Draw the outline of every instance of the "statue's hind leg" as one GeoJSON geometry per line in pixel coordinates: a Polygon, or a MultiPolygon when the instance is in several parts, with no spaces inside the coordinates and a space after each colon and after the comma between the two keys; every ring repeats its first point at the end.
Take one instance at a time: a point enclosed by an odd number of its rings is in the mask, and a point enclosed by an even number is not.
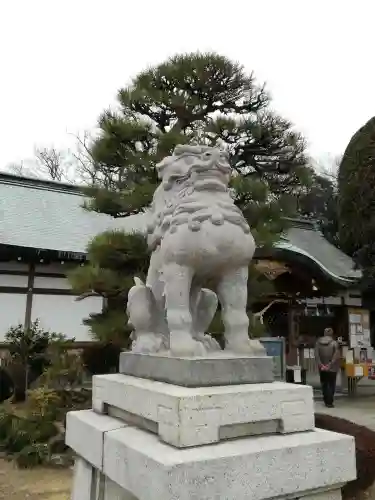
{"type": "Polygon", "coordinates": [[[217,295],[211,290],[199,287],[192,292],[191,296],[193,324],[192,331],[193,338],[203,343],[207,351],[216,351],[221,350],[220,346],[218,343],[208,332],[209,327],[217,310],[218,302],[217,295]]]}
{"type": "Polygon", "coordinates": [[[192,339],[192,316],[190,306],[190,294],[193,275],[193,271],[190,267],[178,265],[174,263],[163,266],[162,279],[164,283],[164,287],[166,314],[170,335],[170,350],[172,355],[180,356],[205,355],[205,350],[203,344],[192,339]]]}
{"type": "Polygon", "coordinates": [[[244,267],[230,271],[223,276],[218,286],[218,295],[222,309],[222,317],[225,329],[225,338],[226,344],[225,349],[239,354],[265,355],[265,351],[260,342],[249,338],[249,320],[246,309],[247,307],[247,290],[248,268],[244,267]]]}
{"type": "Polygon", "coordinates": [[[156,336],[161,336],[163,340],[163,348],[168,351],[169,347],[169,333],[164,312],[164,284],[160,277],[160,273],[161,265],[159,255],[159,251],[155,250],[151,256],[146,283],[151,289],[155,300],[155,310],[154,331],[156,336]]]}

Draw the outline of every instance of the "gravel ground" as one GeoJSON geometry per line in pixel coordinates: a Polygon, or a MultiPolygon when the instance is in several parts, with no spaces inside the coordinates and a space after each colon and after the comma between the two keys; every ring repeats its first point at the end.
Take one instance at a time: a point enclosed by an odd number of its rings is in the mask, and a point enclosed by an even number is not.
{"type": "Polygon", "coordinates": [[[0,499],[19,500],[70,500],[70,493],[72,474],[72,470],[68,469],[63,469],[39,468],[27,470],[18,470],[10,463],[0,458],[0,499]]]}

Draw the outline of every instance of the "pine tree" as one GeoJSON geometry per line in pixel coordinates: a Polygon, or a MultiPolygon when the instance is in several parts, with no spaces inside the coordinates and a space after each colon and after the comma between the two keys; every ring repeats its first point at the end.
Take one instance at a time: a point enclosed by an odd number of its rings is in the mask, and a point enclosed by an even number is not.
{"type": "Polygon", "coordinates": [[[89,264],[83,267],[78,267],[70,273],[70,280],[74,289],[81,294],[81,299],[91,295],[98,295],[105,298],[105,306],[103,312],[91,314],[84,322],[89,327],[95,338],[103,341],[126,346],[131,332],[127,324],[126,312],[127,293],[134,283],[133,278],[134,274],[145,279],[148,267],[148,254],[146,240],[142,235],[127,235],[119,231],[108,231],[95,237],[88,247],[88,260],[89,264]]]}
{"type": "Polygon", "coordinates": [[[338,228],[338,200],[337,185],[335,177],[317,173],[311,170],[309,185],[296,196],[298,214],[303,217],[315,220],[326,239],[335,246],[340,247],[338,228]]]}
{"type": "MultiPolygon", "coordinates": [[[[101,182],[85,191],[88,196],[87,209],[117,217],[122,217],[143,212],[151,202],[153,193],[158,183],[155,164],[172,151],[175,145],[185,143],[197,143],[225,147],[230,154],[232,165],[237,174],[232,182],[236,193],[236,202],[249,222],[258,245],[272,245],[285,227],[285,216],[293,214],[293,197],[308,180],[310,172],[305,166],[305,143],[301,135],[294,131],[290,122],[270,110],[270,98],[264,87],[257,84],[252,74],[248,75],[241,65],[215,53],[194,53],[175,56],[163,63],[142,72],[134,78],[130,85],[118,92],[118,106],[115,111],[107,110],[99,119],[100,135],[90,148],[96,177],[101,182]]],[[[124,253],[120,258],[130,271],[128,275],[116,273],[124,271],[125,267],[103,265],[107,257],[113,253],[112,242],[99,237],[95,243],[102,253],[100,258],[89,249],[89,264],[76,274],[73,283],[79,291],[93,290],[106,297],[118,296],[104,313],[91,319],[90,325],[96,336],[103,338],[104,331],[126,336],[126,319],[124,305],[130,284],[129,280],[136,271],[144,266],[145,254],[133,252],[140,244],[139,239],[119,233],[117,241],[124,253]],[[99,284],[91,279],[92,275],[99,276],[99,284]]],[[[261,281],[253,272],[253,283],[261,281]]]]}
{"type": "Polygon", "coordinates": [[[375,118],[372,118],[354,134],[347,147],[339,167],[338,186],[339,220],[339,226],[340,241],[343,248],[348,254],[352,255],[363,268],[371,286],[375,283],[375,212],[374,198],[375,186],[375,118]]]}

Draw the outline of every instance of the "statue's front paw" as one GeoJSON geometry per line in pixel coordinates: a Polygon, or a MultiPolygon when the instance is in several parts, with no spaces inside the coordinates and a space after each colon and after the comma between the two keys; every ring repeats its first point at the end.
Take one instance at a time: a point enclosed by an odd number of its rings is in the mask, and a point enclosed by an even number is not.
{"type": "Polygon", "coordinates": [[[144,334],[140,335],[133,341],[132,346],[132,352],[138,353],[145,354],[155,353],[160,351],[162,346],[162,338],[156,334],[150,333],[148,334],[144,334]]]}
{"type": "Polygon", "coordinates": [[[198,357],[206,355],[206,349],[203,343],[199,341],[192,338],[190,334],[171,333],[170,340],[170,352],[172,356],[187,357],[196,356],[198,357]]]}
{"type": "Polygon", "coordinates": [[[222,350],[218,342],[209,334],[199,333],[201,334],[196,334],[194,337],[197,341],[202,343],[207,351],[218,351],[222,350]]]}
{"type": "Polygon", "coordinates": [[[255,339],[245,338],[245,339],[230,341],[226,342],[225,350],[238,354],[242,354],[256,356],[267,356],[266,351],[264,347],[259,340],[255,339]]]}
{"type": "Polygon", "coordinates": [[[265,347],[263,346],[259,340],[250,338],[249,340],[251,347],[258,357],[259,356],[265,356],[267,355],[265,347]]]}

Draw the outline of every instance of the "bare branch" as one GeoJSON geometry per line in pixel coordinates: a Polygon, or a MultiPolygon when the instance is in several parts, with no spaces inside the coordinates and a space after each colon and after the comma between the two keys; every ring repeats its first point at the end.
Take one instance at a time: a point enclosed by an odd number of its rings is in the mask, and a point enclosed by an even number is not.
{"type": "Polygon", "coordinates": [[[6,167],[6,171],[10,172],[12,174],[22,177],[38,177],[38,173],[36,167],[35,169],[35,165],[28,165],[27,167],[26,162],[22,161],[19,163],[12,163],[10,164],[6,167]]]}
{"type": "Polygon", "coordinates": [[[22,176],[26,175],[25,174],[25,169],[24,164],[22,161],[19,163],[13,163],[7,166],[7,171],[15,175],[22,176]]]}
{"type": "Polygon", "coordinates": [[[97,184],[100,180],[91,152],[90,145],[92,141],[92,138],[89,132],[85,131],[82,136],[75,134],[70,134],[75,137],[76,141],[76,150],[71,153],[76,162],[76,173],[81,181],[85,184],[92,185],[97,184]]]}
{"type": "Polygon", "coordinates": [[[336,185],[339,166],[342,159],[342,155],[338,155],[334,157],[331,155],[327,155],[317,159],[312,159],[311,162],[315,171],[316,171],[318,175],[329,180],[336,185]]]}
{"type": "Polygon", "coordinates": [[[253,313],[253,317],[255,318],[259,318],[260,323],[263,325],[264,323],[264,315],[271,306],[276,303],[288,303],[288,300],[282,299],[276,299],[272,301],[260,311],[256,312],[258,313],[253,313]]]}
{"type": "Polygon", "coordinates": [[[76,302],[86,299],[84,298],[93,297],[97,297],[101,296],[101,295],[93,291],[89,291],[82,294],[77,297],[76,297],[75,301],[78,301],[76,302]]]}
{"type": "Polygon", "coordinates": [[[63,154],[59,151],[54,148],[35,148],[35,155],[42,170],[53,180],[61,182],[65,177],[66,173],[63,166],[63,154]]]}

